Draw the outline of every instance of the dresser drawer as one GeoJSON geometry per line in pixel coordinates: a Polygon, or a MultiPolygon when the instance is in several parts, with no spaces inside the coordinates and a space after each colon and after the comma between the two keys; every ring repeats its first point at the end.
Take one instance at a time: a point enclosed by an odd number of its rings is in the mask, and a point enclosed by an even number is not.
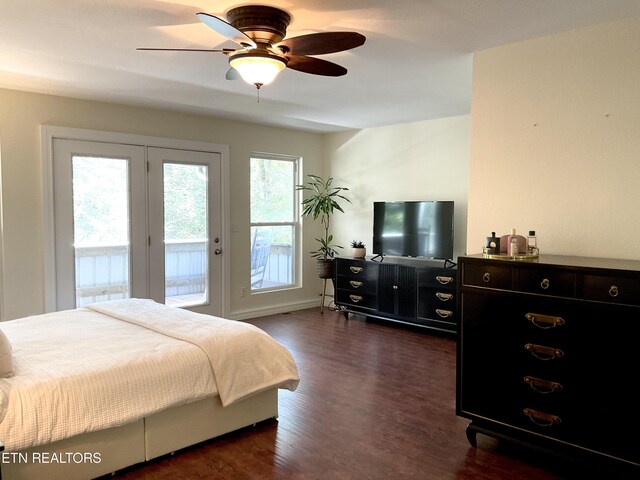
{"type": "Polygon", "coordinates": [[[363,292],[357,292],[350,290],[337,289],[335,301],[339,304],[366,309],[377,310],[378,306],[377,296],[374,294],[370,294],[363,292]]]}
{"type": "Polygon", "coordinates": [[[549,269],[527,269],[521,268],[516,272],[514,282],[514,289],[518,291],[547,295],[566,297],[575,297],[575,292],[576,278],[575,274],[571,272],[549,269]]]}
{"type": "Polygon", "coordinates": [[[456,271],[451,269],[439,268],[430,268],[428,269],[420,269],[418,272],[418,277],[419,287],[446,289],[455,290],[456,286],[456,271]]]}
{"type": "Polygon", "coordinates": [[[510,289],[512,285],[512,271],[511,266],[490,264],[472,263],[474,264],[465,264],[462,270],[462,281],[463,285],[477,286],[498,289],[510,289]]]}
{"type": "Polygon", "coordinates": [[[440,320],[440,321],[455,322],[456,320],[455,305],[441,306],[434,305],[432,304],[419,309],[418,316],[419,318],[440,320]]]}
{"type": "Polygon", "coordinates": [[[588,274],[580,276],[580,288],[581,298],[588,300],[617,303],[631,305],[640,305],[640,278],[630,277],[599,275],[594,275],[588,274]]]}
{"type": "Polygon", "coordinates": [[[362,277],[344,276],[338,275],[337,278],[336,288],[340,289],[349,290],[357,294],[375,294],[377,291],[377,282],[367,277],[362,277]]]}
{"type": "Polygon", "coordinates": [[[338,277],[343,277],[359,281],[377,282],[379,264],[375,263],[358,260],[343,259],[341,258],[337,260],[336,267],[336,273],[338,277]]]}

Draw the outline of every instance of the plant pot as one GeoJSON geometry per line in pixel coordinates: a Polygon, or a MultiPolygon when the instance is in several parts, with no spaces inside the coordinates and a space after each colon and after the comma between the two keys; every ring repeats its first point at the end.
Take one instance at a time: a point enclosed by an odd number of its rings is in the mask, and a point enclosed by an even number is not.
{"type": "Polygon", "coordinates": [[[355,258],[362,259],[366,257],[366,248],[353,248],[353,257],[355,258]]]}
{"type": "Polygon", "coordinates": [[[319,278],[326,279],[334,277],[334,266],[335,262],[334,259],[317,259],[317,274],[319,278]]]}

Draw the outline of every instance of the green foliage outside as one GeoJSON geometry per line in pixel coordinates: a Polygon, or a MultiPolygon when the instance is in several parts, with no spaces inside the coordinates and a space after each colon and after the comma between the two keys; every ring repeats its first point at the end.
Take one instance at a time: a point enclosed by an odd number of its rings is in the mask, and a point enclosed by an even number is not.
{"type": "MultiPolygon", "coordinates": [[[[256,158],[252,158],[250,167],[250,188],[251,224],[260,223],[291,222],[294,220],[294,204],[295,162],[291,161],[256,158]]],[[[291,244],[291,227],[261,227],[272,229],[274,235],[273,242],[291,244]]]]}
{"type": "MultiPolygon", "coordinates": [[[[129,242],[128,162],[122,159],[83,157],[74,157],[73,164],[74,241],[76,246],[125,244],[129,242]]],[[[180,164],[164,164],[164,204],[165,240],[194,240],[207,238],[207,168],[203,166],[180,164]]]]}

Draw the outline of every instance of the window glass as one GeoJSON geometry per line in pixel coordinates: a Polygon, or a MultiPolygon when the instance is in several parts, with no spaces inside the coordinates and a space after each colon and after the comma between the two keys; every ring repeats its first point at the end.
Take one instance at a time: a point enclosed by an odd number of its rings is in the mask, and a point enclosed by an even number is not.
{"type": "Polygon", "coordinates": [[[250,279],[251,291],[272,290],[294,286],[296,282],[295,274],[297,270],[296,239],[299,224],[297,204],[298,195],[296,189],[299,158],[293,157],[262,155],[253,155],[250,162],[251,176],[250,194],[251,198],[251,281],[250,279]]]}

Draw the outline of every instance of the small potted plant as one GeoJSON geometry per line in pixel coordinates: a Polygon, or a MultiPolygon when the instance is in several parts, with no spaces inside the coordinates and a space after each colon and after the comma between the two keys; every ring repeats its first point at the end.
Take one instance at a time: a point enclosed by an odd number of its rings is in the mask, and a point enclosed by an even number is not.
{"type": "Polygon", "coordinates": [[[361,258],[359,259],[365,258],[366,254],[366,247],[365,245],[362,241],[354,240],[350,243],[352,248],[354,258],[361,258]]]}

